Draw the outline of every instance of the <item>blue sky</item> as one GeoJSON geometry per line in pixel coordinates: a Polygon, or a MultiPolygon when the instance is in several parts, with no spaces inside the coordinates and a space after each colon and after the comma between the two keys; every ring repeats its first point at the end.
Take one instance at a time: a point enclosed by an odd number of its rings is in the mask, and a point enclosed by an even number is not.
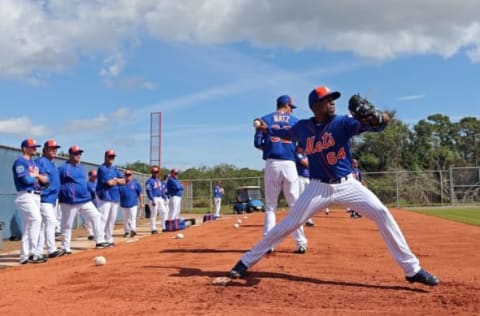
{"type": "Polygon", "coordinates": [[[372,1],[192,0],[177,1],[165,0],[33,1],[21,0],[0,1],[0,93],[1,97],[0,126],[1,144],[17,148],[23,138],[32,137],[41,143],[53,137],[66,151],[74,143],[84,149],[83,161],[101,163],[105,149],[112,148],[117,152],[117,164],[138,161],[149,163],[150,112],[162,112],[162,165],[167,168],[210,167],[223,163],[256,169],[264,168],[260,152],[253,148],[252,119],[274,111],[276,98],[283,94],[291,94],[299,108],[293,113],[301,118],[312,116],[307,104],[308,93],[317,85],[326,85],[343,93],[337,104],[337,113],[347,113],[346,103],[350,95],[358,92],[366,96],[381,109],[395,109],[399,119],[411,125],[435,112],[448,115],[453,122],[467,116],[480,117],[480,8],[474,1],[394,1],[372,1]]]}

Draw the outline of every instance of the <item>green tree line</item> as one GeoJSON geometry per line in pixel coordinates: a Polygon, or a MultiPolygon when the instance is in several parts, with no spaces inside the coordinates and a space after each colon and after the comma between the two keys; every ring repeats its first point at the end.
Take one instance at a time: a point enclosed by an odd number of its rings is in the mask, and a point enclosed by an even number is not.
{"type": "Polygon", "coordinates": [[[366,171],[379,171],[402,170],[414,171],[429,170],[446,170],[452,167],[478,166],[480,147],[480,120],[475,117],[466,117],[457,122],[452,122],[449,117],[441,114],[434,114],[420,121],[411,128],[400,120],[393,119],[383,133],[365,133],[361,136],[354,139],[352,146],[353,155],[361,161],[362,168],[366,171]]]}

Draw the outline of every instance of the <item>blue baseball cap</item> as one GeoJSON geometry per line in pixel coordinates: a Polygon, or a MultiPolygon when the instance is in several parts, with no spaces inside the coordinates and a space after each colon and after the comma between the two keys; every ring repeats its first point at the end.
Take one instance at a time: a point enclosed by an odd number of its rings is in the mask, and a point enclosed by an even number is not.
{"type": "Polygon", "coordinates": [[[28,138],[30,139],[27,139],[23,140],[21,144],[21,148],[34,148],[41,147],[41,145],[38,145],[34,139],[28,138]]]}
{"type": "Polygon", "coordinates": [[[287,95],[282,95],[277,98],[277,107],[283,105],[288,105],[293,109],[297,108],[296,107],[293,103],[293,98],[287,95]]]}
{"type": "Polygon", "coordinates": [[[325,99],[326,98],[330,97],[334,100],[338,99],[341,95],[340,92],[336,91],[332,91],[326,86],[320,86],[311,91],[309,95],[309,104],[310,108],[312,108],[314,104],[325,99]]]}

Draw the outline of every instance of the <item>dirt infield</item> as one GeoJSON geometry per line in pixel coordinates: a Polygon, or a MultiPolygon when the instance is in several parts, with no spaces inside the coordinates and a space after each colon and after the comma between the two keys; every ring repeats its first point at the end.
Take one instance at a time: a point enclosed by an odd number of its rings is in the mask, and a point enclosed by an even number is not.
{"type": "MultiPolygon", "coordinates": [[[[317,226],[305,228],[309,243],[308,253],[301,255],[293,253],[295,243],[289,238],[277,246],[273,254],[268,255],[252,268],[246,279],[236,280],[226,286],[212,285],[214,278],[225,275],[245,250],[250,248],[261,236],[263,217],[262,213],[250,214],[247,219],[232,215],[183,231],[185,239],[173,239],[174,233],[164,233],[144,237],[132,242],[120,244],[110,249],[90,250],[51,260],[45,264],[30,264],[0,270],[0,315],[247,315],[323,315],[327,314],[378,315],[480,315],[480,228],[399,210],[392,211],[409,243],[425,268],[439,277],[442,284],[433,288],[406,282],[403,273],[390,256],[374,224],[365,218],[354,220],[343,210],[333,210],[329,216],[320,213],[314,217],[317,226]],[[98,255],[106,256],[107,265],[96,267],[92,258],[98,255]],[[239,228],[232,227],[238,218],[243,220],[239,228]]],[[[281,211],[278,217],[283,217],[286,213],[281,211]]]]}

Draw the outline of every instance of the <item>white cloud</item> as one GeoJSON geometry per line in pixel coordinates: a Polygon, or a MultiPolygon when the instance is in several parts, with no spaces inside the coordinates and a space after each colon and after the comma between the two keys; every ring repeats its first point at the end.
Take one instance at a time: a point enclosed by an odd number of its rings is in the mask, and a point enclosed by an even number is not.
{"type": "Polygon", "coordinates": [[[423,94],[419,94],[421,95],[411,95],[398,97],[397,100],[398,101],[402,102],[406,101],[410,101],[422,99],[426,96],[423,94]]]}
{"type": "Polygon", "coordinates": [[[160,0],[77,0],[67,1],[59,0],[41,1],[19,0],[2,0],[0,4],[0,47],[0,77],[15,78],[28,78],[37,72],[59,72],[74,66],[80,55],[99,56],[108,61],[100,71],[107,84],[116,84],[112,81],[121,75],[126,63],[122,53],[130,46],[141,45],[141,38],[147,35],[161,40],[205,44],[218,44],[247,42],[255,46],[270,48],[280,47],[295,50],[322,50],[351,52],[362,57],[378,59],[388,59],[407,54],[435,54],[448,58],[463,50],[472,62],[480,62],[480,11],[477,1],[467,0],[448,1],[444,0],[406,1],[306,0],[297,1],[283,0],[186,0],[182,1],[160,0]]]}
{"type": "Polygon", "coordinates": [[[89,119],[79,120],[75,120],[66,122],[63,128],[63,131],[69,133],[77,133],[81,131],[83,133],[88,132],[92,133],[96,133],[99,131],[112,129],[114,127],[118,126],[123,122],[129,120],[133,114],[126,108],[120,108],[114,112],[107,115],[101,113],[96,117],[89,119]]]}
{"type": "Polygon", "coordinates": [[[0,121],[0,133],[14,135],[22,136],[27,135],[31,137],[34,137],[46,135],[50,133],[48,127],[41,125],[36,125],[27,117],[19,117],[6,120],[0,121]]]}

